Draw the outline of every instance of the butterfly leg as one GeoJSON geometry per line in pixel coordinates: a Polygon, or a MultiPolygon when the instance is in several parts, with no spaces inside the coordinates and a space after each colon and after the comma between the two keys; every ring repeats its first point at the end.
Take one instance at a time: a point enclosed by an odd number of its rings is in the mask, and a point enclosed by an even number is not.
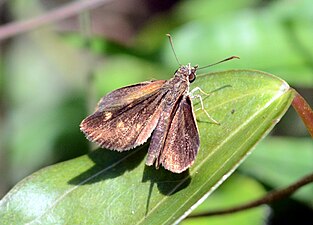
{"type": "MultiPolygon", "coordinates": [[[[190,92],[190,96],[193,100],[195,98],[199,98],[199,99],[201,106],[201,108],[200,108],[206,115],[214,124],[220,125],[220,123],[210,116],[208,112],[205,110],[203,102],[201,95],[195,94],[197,95],[192,94],[196,91],[199,91],[204,94],[208,96],[211,95],[203,91],[200,87],[197,87],[195,88],[190,92]]],[[[198,109],[194,110],[196,111],[200,110],[198,109]]]]}
{"type": "Polygon", "coordinates": [[[207,96],[209,96],[214,92],[221,90],[228,87],[233,87],[230,85],[225,85],[221,87],[211,91],[209,93],[205,92],[199,87],[197,87],[190,91],[191,96],[194,92],[199,91],[203,94],[207,96]]]}
{"type": "Polygon", "coordinates": [[[200,87],[195,87],[194,89],[190,91],[190,92],[191,95],[192,97],[194,92],[199,91],[203,94],[207,96],[211,95],[209,94],[211,93],[207,93],[203,91],[200,87]]]}

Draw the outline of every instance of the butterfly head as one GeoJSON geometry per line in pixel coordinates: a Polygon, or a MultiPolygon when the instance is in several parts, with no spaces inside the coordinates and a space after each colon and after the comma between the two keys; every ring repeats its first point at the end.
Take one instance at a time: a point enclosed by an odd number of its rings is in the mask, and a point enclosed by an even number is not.
{"type": "Polygon", "coordinates": [[[178,69],[176,73],[180,74],[179,75],[184,77],[185,78],[191,83],[196,79],[196,72],[198,68],[198,65],[192,66],[191,65],[189,62],[187,65],[181,65],[179,69],[178,69]]]}

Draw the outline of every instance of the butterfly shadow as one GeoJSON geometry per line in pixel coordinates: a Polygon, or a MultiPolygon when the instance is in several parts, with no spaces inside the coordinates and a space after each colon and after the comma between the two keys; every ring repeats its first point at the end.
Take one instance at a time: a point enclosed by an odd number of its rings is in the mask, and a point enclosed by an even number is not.
{"type": "MultiPolygon", "coordinates": [[[[68,181],[68,184],[73,185],[88,185],[121,176],[127,171],[131,171],[140,166],[146,155],[149,144],[147,143],[132,150],[121,152],[113,151],[105,149],[98,149],[88,154],[89,159],[94,163],[90,168],[68,181]]],[[[150,182],[150,189],[149,193],[150,193],[155,184],[160,192],[165,195],[171,195],[184,188],[187,187],[191,180],[188,170],[182,173],[178,174],[173,173],[162,168],[157,169],[152,166],[144,166],[141,183],[150,182]]]]}
{"type": "Polygon", "coordinates": [[[72,185],[86,185],[96,183],[104,180],[111,179],[121,176],[126,172],[134,169],[141,163],[144,158],[146,154],[147,145],[144,145],[137,148],[128,151],[120,152],[104,149],[98,149],[88,154],[89,159],[95,164],[90,168],[77,176],[69,180],[68,183],[72,185]]]}
{"type": "Polygon", "coordinates": [[[171,195],[185,188],[190,184],[191,178],[188,170],[178,174],[177,173],[173,173],[161,167],[157,169],[155,167],[151,166],[145,166],[144,172],[143,174],[142,181],[143,183],[148,182],[150,182],[150,188],[149,192],[151,192],[154,186],[156,185],[160,192],[165,195],[171,195]]]}
{"type": "MultiPolygon", "coordinates": [[[[149,144],[147,143],[144,145],[132,150],[124,152],[119,152],[102,149],[98,149],[88,154],[89,157],[95,164],[89,169],[68,181],[69,184],[74,185],[89,185],[109,179],[113,179],[117,177],[122,176],[125,172],[133,170],[138,167],[142,167],[141,165],[145,157],[149,144]]],[[[143,183],[150,182],[147,193],[146,211],[146,215],[149,211],[150,201],[152,197],[153,188],[157,187],[160,193],[169,196],[174,194],[185,188],[190,184],[191,178],[188,170],[187,170],[180,174],[176,174],[166,170],[162,167],[157,169],[153,166],[148,166],[144,165],[141,181],[143,183]]]]}
{"type": "Polygon", "coordinates": [[[150,201],[152,196],[152,192],[154,187],[157,186],[159,192],[165,195],[169,196],[174,194],[187,187],[190,183],[191,179],[190,175],[189,170],[187,170],[179,174],[170,172],[166,170],[162,167],[158,169],[152,166],[145,166],[144,172],[143,175],[142,182],[150,182],[149,192],[148,194],[146,206],[146,212],[145,214],[147,215],[149,211],[150,201]]]}

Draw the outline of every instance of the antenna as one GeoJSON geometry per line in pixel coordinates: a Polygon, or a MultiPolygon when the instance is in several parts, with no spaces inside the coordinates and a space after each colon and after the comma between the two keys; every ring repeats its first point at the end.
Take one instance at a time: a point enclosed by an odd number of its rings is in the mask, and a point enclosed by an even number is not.
{"type": "Polygon", "coordinates": [[[227,58],[212,64],[210,64],[206,66],[198,68],[198,69],[202,69],[213,66],[214,65],[216,65],[224,62],[227,61],[234,59],[241,59],[237,56],[232,56],[227,58]]]}
{"type": "Polygon", "coordinates": [[[182,65],[179,61],[175,51],[173,43],[172,38],[170,34],[165,34],[168,36],[171,47],[174,54],[175,58],[177,62],[180,66],[182,65]]]}

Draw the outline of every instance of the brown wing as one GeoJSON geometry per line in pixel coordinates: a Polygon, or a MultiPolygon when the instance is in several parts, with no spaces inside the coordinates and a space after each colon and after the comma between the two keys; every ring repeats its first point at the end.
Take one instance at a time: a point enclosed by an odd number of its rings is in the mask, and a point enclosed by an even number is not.
{"type": "Polygon", "coordinates": [[[166,140],[165,144],[160,156],[159,163],[163,165],[166,169],[171,171],[175,173],[181,173],[192,165],[194,161],[198,151],[200,142],[199,135],[195,118],[192,107],[192,103],[189,96],[184,96],[180,102],[177,110],[173,118],[166,140]]]}
{"type": "Polygon", "coordinates": [[[131,104],[133,105],[147,98],[152,95],[160,89],[166,81],[167,80],[157,80],[155,81],[149,81],[121,88],[118,89],[113,91],[102,98],[98,103],[97,111],[98,110],[102,111],[117,110],[131,104]]]}
{"type": "Polygon", "coordinates": [[[120,151],[128,150],[137,146],[145,142],[150,136],[158,121],[161,112],[160,105],[163,96],[162,95],[161,87],[167,81],[153,81],[151,82],[146,82],[116,90],[103,97],[98,104],[98,107],[95,113],[83,120],[80,126],[82,130],[90,141],[96,142],[99,146],[120,151]]]}

